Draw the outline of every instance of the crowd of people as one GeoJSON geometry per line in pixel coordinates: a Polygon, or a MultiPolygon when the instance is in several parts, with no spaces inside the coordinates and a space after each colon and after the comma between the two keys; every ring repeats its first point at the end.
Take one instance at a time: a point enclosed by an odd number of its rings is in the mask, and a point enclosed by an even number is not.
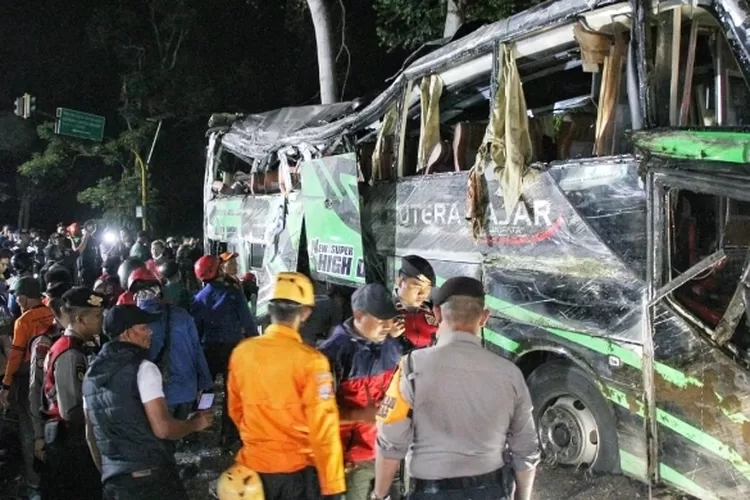
{"type": "Polygon", "coordinates": [[[352,313],[345,320],[340,296],[301,273],[278,273],[268,305],[269,325],[260,333],[254,314],[258,288],[252,273],[239,277],[238,254],[204,255],[195,239],[152,241],[142,232],[132,242],[128,231],[98,241],[96,224],[60,226],[45,245],[37,234],[14,233],[6,227],[0,239],[0,336],[5,342],[0,405],[16,416],[27,498],[69,500],[164,500],[189,498],[174,458],[177,441],[214,425],[213,388],[221,387],[225,395],[218,425],[218,444],[226,453],[236,453],[234,465],[220,476],[216,488],[220,500],[344,499],[348,500],[423,499],[529,499],[539,452],[529,394],[521,372],[511,363],[484,350],[478,336],[487,319],[482,283],[472,278],[452,278],[437,289],[432,265],[420,256],[403,257],[394,292],[379,284],[362,285],[346,301],[352,313]]]}

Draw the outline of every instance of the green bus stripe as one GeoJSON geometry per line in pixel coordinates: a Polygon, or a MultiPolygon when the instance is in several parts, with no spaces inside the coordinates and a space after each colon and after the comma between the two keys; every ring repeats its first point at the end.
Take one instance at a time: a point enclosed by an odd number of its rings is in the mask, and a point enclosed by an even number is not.
{"type": "MultiPolygon", "coordinates": [[[[574,332],[565,329],[563,324],[518,306],[487,295],[486,300],[488,307],[509,318],[525,323],[537,326],[557,336],[588,348],[605,355],[618,357],[623,363],[639,370],[643,369],[641,359],[637,352],[619,346],[608,340],[574,332]]],[[[705,386],[700,380],[686,375],[678,370],[662,363],[655,361],[655,371],[663,378],[679,388],[685,388],[689,385],[700,387],[705,386]]],[[[740,424],[750,421],[748,417],[740,412],[732,413],[726,410],[723,406],[719,405],[719,409],[733,422],[740,424]]],[[[721,395],[714,392],[719,403],[724,399],[721,395]]]]}
{"type": "MultiPolygon", "coordinates": [[[[750,479],[750,464],[736,451],[712,436],[684,421],[662,410],[657,408],[657,422],[674,431],[729,463],[746,478],[750,479]]],[[[624,392],[606,383],[602,389],[608,399],[641,418],[645,418],[643,403],[634,397],[630,397],[624,392]]],[[[517,353],[520,344],[491,329],[484,328],[484,339],[512,353],[517,353]]],[[[677,472],[667,467],[667,475],[673,477],[669,481],[680,487],[686,481],[692,484],[687,478],[674,476],[677,472]]],[[[633,465],[628,463],[620,466],[625,470],[633,465]]]]}
{"type": "Polygon", "coordinates": [[[660,475],[661,479],[667,483],[669,483],[690,494],[702,500],[709,500],[720,499],[717,495],[704,489],[690,479],[668,466],[662,463],[659,464],[660,475]]]}
{"type": "Polygon", "coordinates": [[[629,476],[639,479],[645,482],[648,482],[647,472],[647,466],[645,460],[629,453],[622,449],[619,450],[620,458],[620,466],[622,471],[629,476]]]}
{"type": "MultiPolygon", "coordinates": [[[[720,458],[732,464],[734,468],[746,478],[750,480],[750,464],[742,458],[738,452],[712,436],[671,414],[657,408],[656,417],[658,423],[663,425],[703,448],[713,453],[720,458]]],[[[632,413],[645,419],[644,405],[641,401],[608,384],[603,391],[609,400],[627,409],[632,413]]]]}
{"type": "MultiPolygon", "coordinates": [[[[676,470],[660,462],[660,475],[662,480],[673,485],[686,492],[703,500],[718,500],[718,496],[711,492],[707,491],[691,480],[676,470]]],[[[647,478],[641,472],[639,475],[637,471],[646,471],[646,462],[641,458],[631,454],[624,450],[620,449],[620,455],[621,469],[627,474],[641,479],[647,482],[647,478]]]]}

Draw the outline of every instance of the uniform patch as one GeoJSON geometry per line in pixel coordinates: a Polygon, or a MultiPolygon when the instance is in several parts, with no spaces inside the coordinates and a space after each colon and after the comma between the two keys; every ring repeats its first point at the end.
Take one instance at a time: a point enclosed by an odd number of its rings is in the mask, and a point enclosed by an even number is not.
{"type": "Polygon", "coordinates": [[[86,369],[85,365],[76,365],[76,371],[77,377],[79,381],[83,381],[86,369]]]}
{"type": "Polygon", "coordinates": [[[402,394],[400,388],[402,374],[402,370],[399,368],[394,376],[383,400],[376,416],[378,421],[383,424],[391,424],[401,422],[410,418],[411,414],[411,407],[402,394]]]}
{"type": "Polygon", "coordinates": [[[330,399],[334,397],[333,382],[333,378],[331,372],[325,372],[323,373],[318,373],[316,376],[316,380],[318,387],[318,395],[319,399],[324,401],[330,399]]]}
{"type": "Polygon", "coordinates": [[[426,313],[424,316],[426,323],[431,326],[438,326],[438,322],[436,318],[433,313],[429,312],[431,313],[426,313]]]}

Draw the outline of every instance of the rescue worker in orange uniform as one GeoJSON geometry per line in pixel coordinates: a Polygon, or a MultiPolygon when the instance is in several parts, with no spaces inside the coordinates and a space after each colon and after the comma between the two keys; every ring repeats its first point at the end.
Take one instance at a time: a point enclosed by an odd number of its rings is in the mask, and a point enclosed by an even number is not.
{"type": "Polygon", "coordinates": [[[228,413],[240,431],[242,447],[235,459],[239,464],[260,474],[265,500],[297,500],[338,499],[345,490],[345,481],[342,446],[339,434],[339,417],[329,362],[323,354],[304,344],[298,331],[301,324],[309,317],[314,306],[314,292],[312,282],[302,274],[282,272],[277,275],[271,300],[268,306],[271,323],[262,336],[243,340],[234,350],[229,361],[228,390],[228,413]]]}
{"type": "Polygon", "coordinates": [[[434,316],[429,298],[436,279],[434,270],[427,260],[416,255],[410,255],[402,258],[401,264],[396,283],[396,306],[400,314],[405,333],[401,338],[405,354],[414,349],[418,349],[430,346],[434,341],[438,326],[438,322],[434,316]]]}
{"type": "Polygon", "coordinates": [[[28,489],[34,492],[40,487],[40,479],[33,466],[34,447],[35,443],[33,423],[29,402],[31,342],[35,337],[48,331],[54,323],[55,319],[52,310],[42,304],[42,291],[40,283],[33,276],[25,276],[16,280],[11,290],[23,314],[15,322],[12,343],[0,394],[0,409],[13,404],[18,414],[25,473],[28,489]]]}

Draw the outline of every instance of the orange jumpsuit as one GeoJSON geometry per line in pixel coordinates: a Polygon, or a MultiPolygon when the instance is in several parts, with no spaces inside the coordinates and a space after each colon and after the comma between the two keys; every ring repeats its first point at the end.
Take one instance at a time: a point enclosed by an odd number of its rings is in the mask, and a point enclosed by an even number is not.
{"type": "Polygon", "coordinates": [[[271,324],[262,336],[244,340],[234,349],[229,362],[228,391],[228,413],[239,430],[243,445],[237,456],[239,463],[261,474],[294,473],[312,465],[317,469],[322,495],[335,495],[345,491],[343,454],[339,431],[339,417],[329,362],[321,353],[303,343],[299,333],[283,325],[271,324]]]}

